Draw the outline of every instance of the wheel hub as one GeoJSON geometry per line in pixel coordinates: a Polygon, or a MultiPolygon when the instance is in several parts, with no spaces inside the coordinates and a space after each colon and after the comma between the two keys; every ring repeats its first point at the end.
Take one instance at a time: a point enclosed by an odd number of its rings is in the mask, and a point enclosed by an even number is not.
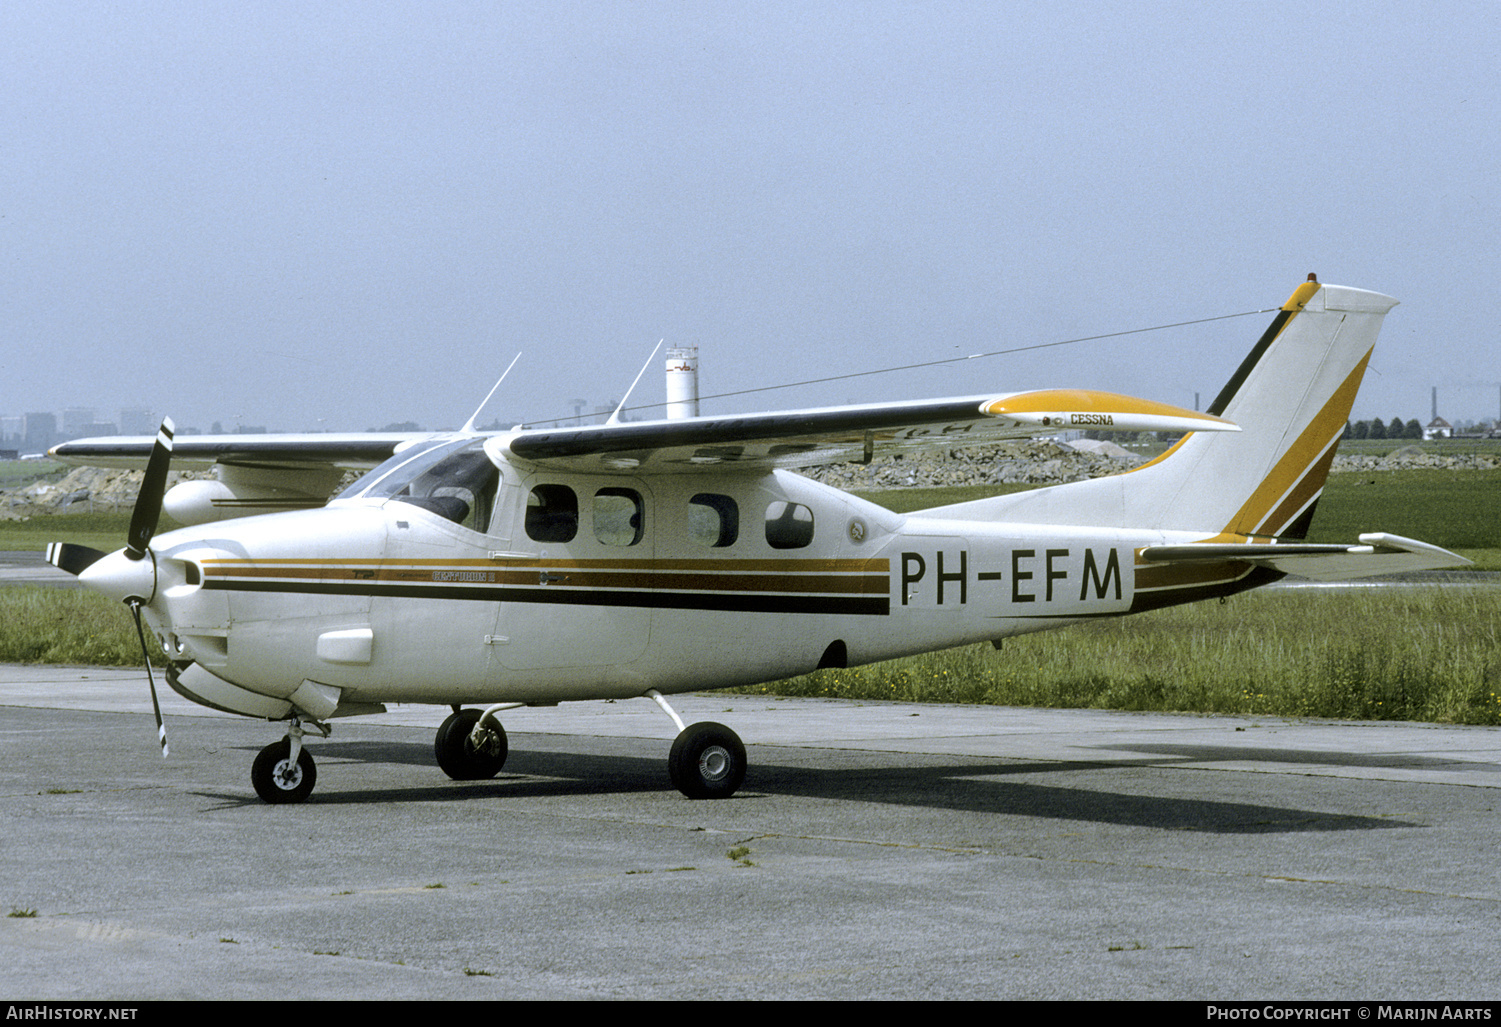
{"type": "Polygon", "coordinates": [[[727,776],[732,764],[732,760],[728,751],[722,746],[714,745],[705,749],[699,757],[698,766],[701,775],[707,781],[718,781],[727,776]]]}
{"type": "Polygon", "coordinates": [[[289,759],[285,759],[277,763],[273,771],[272,777],[277,786],[286,790],[294,790],[300,785],[302,778],[302,770],[299,764],[289,759]]]}

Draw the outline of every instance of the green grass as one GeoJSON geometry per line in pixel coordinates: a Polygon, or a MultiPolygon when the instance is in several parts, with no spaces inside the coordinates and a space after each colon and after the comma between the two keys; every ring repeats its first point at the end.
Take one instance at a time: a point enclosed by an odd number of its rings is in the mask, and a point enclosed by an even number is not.
{"type": "Polygon", "coordinates": [[[1457,550],[1468,549],[1488,550],[1501,549],[1501,470],[1483,471],[1411,470],[1331,474],[1312,523],[1311,541],[1353,541],[1360,531],[1383,530],[1457,550]]]}
{"type": "Polygon", "coordinates": [[[59,477],[66,473],[69,468],[62,463],[50,460],[2,460],[0,464],[0,488],[11,488],[21,486],[43,478],[59,477]]]}
{"type": "MultiPolygon", "coordinates": [[[[110,552],[124,546],[130,520],[130,511],[123,512],[41,515],[25,520],[0,520],[0,550],[17,551],[41,551],[52,541],[66,541],[110,552]]],[[[162,530],[167,530],[173,525],[164,517],[162,530]]]]}
{"type": "Polygon", "coordinates": [[[1278,589],[1230,597],[1224,604],[1202,603],[1008,639],[999,651],[987,643],[851,669],[831,670],[738,690],[752,694],[999,705],[1501,724],[1501,589],[1481,587],[1404,587],[1354,590],[1278,589]]]}
{"type": "Polygon", "coordinates": [[[0,662],[108,666],[140,666],[141,648],[128,608],[97,593],[81,589],[64,589],[23,586],[0,589],[0,662]]]}
{"type": "MultiPolygon", "coordinates": [[[[1482,587],[1405,587],[1378,589],[1275,589],[1231,597],[1224,603],[1201,603],[1008,639],[1000,651],[984,643],[847,670],[829,670],[738,691],[751,694],[1005,705],[1501,724],[1501,589],[1482,587]]],[[[139,646],[129,614],[119,604],[85,591],[23,587],[0,589],[0,662],[138,666],[139,646]]]]}

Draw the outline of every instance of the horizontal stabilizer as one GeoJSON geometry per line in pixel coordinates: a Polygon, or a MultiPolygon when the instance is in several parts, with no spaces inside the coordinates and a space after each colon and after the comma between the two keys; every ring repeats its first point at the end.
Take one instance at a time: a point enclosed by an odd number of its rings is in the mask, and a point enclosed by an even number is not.
{"type": "Polygon", "coordinates": [[[1377,575],[1473,565],[1471,561],[1439,547],[1387,533],[1363,533],[1358,544],[1265,543],[1261,544],[1206,543],[1150,546],[1139,551],[1140,558],[1147,563],[1179,563],[1240,561],[1316,580],[1339,580],[1377,575]]]}

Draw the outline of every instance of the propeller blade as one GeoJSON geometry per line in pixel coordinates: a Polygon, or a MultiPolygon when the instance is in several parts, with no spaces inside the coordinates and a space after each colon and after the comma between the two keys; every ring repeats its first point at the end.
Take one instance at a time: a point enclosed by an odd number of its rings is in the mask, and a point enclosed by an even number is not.
{"type": "Polygon", "coordinates": [[[142,604],[137,600],[130,603],[142,649],[158,733],[163,758],[167,758],[169,754],[165,727],[160,708],[143,628],[140,611],[142,604]]]}
{"type": "Polygon", "coordinates": [[[73,543],[51,543],[47,545],[46,560],[54,566],[75,576],[80,574],[89,567],[107,554],[101,551],[73,543]]]}
{"type": "Polygon", "coordinates": [[[131,559],[139,559],[143,557],[156,531],[160,516],[173,447],[174,424],[170,418],[164,418],[151,454],[131,520],[126,550],[131,559]]]}

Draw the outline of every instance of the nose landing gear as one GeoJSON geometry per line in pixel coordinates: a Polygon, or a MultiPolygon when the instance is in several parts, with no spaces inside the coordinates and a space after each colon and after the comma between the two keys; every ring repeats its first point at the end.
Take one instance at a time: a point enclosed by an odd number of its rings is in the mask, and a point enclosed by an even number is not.
{"type": "MultiPolygon", "coordinates": [[[[304,729],[301,719],[293,717],[286,737],[265,747],[258,755],[252,765],[251,780],[257,795],[264,801],[271,804],[301,803],[307,799],[316,784],[316,765],[311,755],[302,745],[304,729]]],[[[328,728],[311,720],[308,725],[323,737],[328,737],[328,728]]]]}

